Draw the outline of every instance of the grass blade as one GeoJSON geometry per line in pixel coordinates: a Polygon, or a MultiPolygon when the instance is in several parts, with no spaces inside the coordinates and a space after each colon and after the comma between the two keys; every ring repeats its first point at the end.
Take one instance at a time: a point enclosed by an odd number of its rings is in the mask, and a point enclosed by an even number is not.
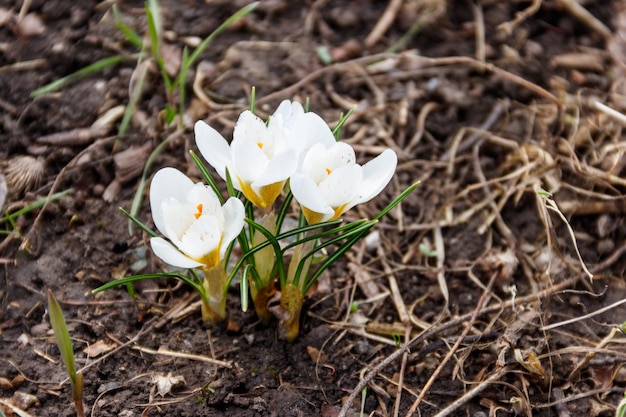
{"type": "Polygon", "coordinates": [[[31,97],[35,98],[46,94],[54,92],[64,87],[75,80],[100,71],[103,69],[116,65],[126,59],[123,55],[116,55],[114,56],[105,58],[98,61],[69,75],[68,75],[42,87],[35,90],[31,93],[31,97]]]}

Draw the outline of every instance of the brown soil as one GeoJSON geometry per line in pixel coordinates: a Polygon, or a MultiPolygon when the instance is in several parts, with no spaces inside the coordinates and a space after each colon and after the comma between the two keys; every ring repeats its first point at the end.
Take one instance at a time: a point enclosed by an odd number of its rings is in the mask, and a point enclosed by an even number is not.
{"type": "MultiPolygon", "coordinates": [[[[594,104],[600,102],[623,114],[626,11],[620,1],[580,1],[591,16],[581,17],[571,8],[574,0],[449,2],[441,0],[393,2],[370,0],[264,1],[254,12],[220,35],[202,56],[203,94],[190,88],[201,70],[193,68],[188,81],[188,126],[176,137],[176,128],[163,128],[161,111],[166,102],[162,80],[151,68],[128,134],[116,136],[120,119],[98,130],[93,123],[113,107],[127,104],[137,51],[113,25],[111,2],[32,0],[27,18],[18,20],[21,2],[0,1],[0,156],[10,192],[2,210],[10,214],[52,192],[73,191],[45,207],[2,222],[0,305],[0,408],[6,415],[75,416],[64,366],[50,332],[46,310],[47,288],[62,302],[80,368],[84,366],[84,400],[88,416],[337,416],[344,401],[373,368],[426,328],[435,330],[372,374],[347,415],[358,415],[362,398],[364,415],[415,415],[432,416],[459,400],[449,415],[610,416],[626,390],[624,335],[605,340],[626,318],[625,305],[554,328],[541,327],[582,316],[625,299],[626,232],[624,119],[594,104]],[[115,277],[162,270],[139,232],[129,236],[127,221],[117,207],[130,208],[147,152],[174,134],[154,168],[173,165],[199,178],[186,152],[194,146],[191,123],[202,118],[228,136],[252,86],[256,86],[259,112],[265,116],[283,99],[310,99],[311,109],[332,122],[356,103],[358,107],[342,133],[366,162],[386,146],[397,150],[400,160],[397,176],[378,199],[349,213],[349,218],[371,215],[417,179],[423,184],[377,228],[381,242],[376,250],[359,245],[326,275],[306,301],[300,337],[291,345],[277,338],[276,323],[264,328],[251,312],[242,313],[234,285],[229,302],[230,327],[204,328],[198,309],[175,321],[169,315],[174,307],[196,302],[191,290],[172,281],[145,281],[137,286],[139,306],[120,288],[92,296],[90,291],[115,277]],[[129,56],[123,63],[73,81],[61,90],[33,99],[31,91],[116,53],[129,56]],[[39,158],[45,169],[43,180],[29,191],[21,190],[16,177],[33,186],[28,168],[11,175],[11,169],[24,154],[39,158]],[[571,225],[583,261],[595,275],[593,281],[584,273],[566,224],[535,191],[540,187],[549,190],[571,225]],[[400,3],[388,27],[376,34],[375,27],[386,9],[400,3]],[[123,171],[117,154],[135,148],[131,173],[123,171]],[[419,31],[394,53],[388,52],[417,21],[419,31]],[[329,66],[321,62],[318,48],[326,48],[335,62],[329,66]],[[437,251],[439,257],[426,257],[420,244],[437,251]],[[117,348],[104,354],[93,350],[100,345],[117,348]],[[171,390],[158,387],[158,380],[175,383],[171,390]],[[358,311],[348,314],[352,300],[358,301],[358,311]]],[[[246,1],[161,1],[171,57],[177,57],[189,37],[205,37],[246,1]]],[[[142,34],[146,30],[143,1],[118,2],[126,23],[142,34]]],[[[138,218],[151,225],[149,206],[144,202],[138,218]]]]}

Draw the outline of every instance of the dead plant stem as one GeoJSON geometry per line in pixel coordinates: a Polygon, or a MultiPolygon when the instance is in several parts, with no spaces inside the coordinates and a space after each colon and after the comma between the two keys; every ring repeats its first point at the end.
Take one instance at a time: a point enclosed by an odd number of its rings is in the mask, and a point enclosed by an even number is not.
{"type": "Polygon", "coordinates": [[[446,417],[468,402],[470,400],[475,397],[491,384],[499,379],[510,371],[510,367],[505,366],[495,372],[486,379],[480,382],[480,383],[450,404],[433,417],[446,417]]]}
{"type": "MultiPolygon", "coordinates": [[[[361,392],[362,389],[386,367],[396,360],[407,351],[411,349],[419,343],[436,335],[450,328],[460,325],[475,315],[475,312],[471,312],[457,317],[426,330],[414,337],[411,341],[392,353],[362,377],[345,402],[340,411],[337,417],[346,417],[350,406],[361,392]]],[[[553,285],[546,289],[515,300],[515,304],[519,306],[529,302],[538,300],[567,288],[575,284],[580,278],[580,276],[575,276],[553,285]]],[[[508,300],[480,309],[479,315],[490,313],[513,307],[513,300],[508,300]]]]}
{"type": "Polygon", "coordinates": [[[458,348],[469,333],[474,323],[477,319],[481,311],[484,304],[489,296],[494,283],[499,274],[496,270],[492,275],[477,304],[460,336],[458,338],[455,343],[440,363],[422,389],[419,395],[405,416],[410,417],[415,411],[428,392],[429,388],[433,385],[439,375],[445,366],[456,353],[458,348]]]}

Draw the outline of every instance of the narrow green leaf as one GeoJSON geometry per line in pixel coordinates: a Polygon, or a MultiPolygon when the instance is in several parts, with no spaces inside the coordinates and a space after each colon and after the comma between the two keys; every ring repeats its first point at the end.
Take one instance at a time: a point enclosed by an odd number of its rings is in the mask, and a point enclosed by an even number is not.
{"type": "Polygon", "coordinates": [[[344,125],[355,110],[357,106],[353,106],[345,115],[342,114],[339,121],[337,125],[333,130],[332,132],[334,136],[336,141],[339,141],[340,139],[341,134],[341,130],[344,125]]]}
{"type": "Polygon", "coordinates": [[[162,273],[144,274],[124,277],[107,283],[91,291],[94,294],[122,285],[125,285],[136,281],[148,279],[156,279],[177,278],[189,285],[200,294],[204,292],[203,289],[202,284],[197,282],[193,279],[181,273],[168,272],[166,273],[162,273]]]}
{"type": "MultiPolygon", "coordinates": [[[[42,207],[45,204],[48,197],[44,197],[16,211],[6,215],[0,219],[0,224],[7,221],[12,222],[18,217],[25,214],[42,207]]],[[[74,191],[71,189],[69,189],[64,191],[56,193],[50,196],[50,201],[54,201],[74,191]]]]}
{"type": "Polygon", "coordinates": [[[150,1],[146,3],[145,10],[147,20],[148,32],[150,38],[152,55],[155,59],[159,57],[160,34],[156,24],[159,20],[158,13],[159,15],[158,6],[156,10],[151,9],[155,2],[154,1],[150,1]]]}
{"type": "Polygon", "coordinates": [[[214,38],[227,28],[234,22],[240,18],[243,17],[253,11],[258,5],[260,1],[256,1],[244,7],[232,15],[207,37],[202,42],[192,53],[189,59],[190,65],[193,65],[202,53],[214,38]]]}
{"type": "Polygon", "coordinates": [[[54,297],[52,292],[48,288],[48,311],[52,327],[54,332],[56,343],[60,351],[62,360],[65,365],[72,384],[74,386],[76,382],[76,372],[73,349],[69,333],[61,307],[54,297]]]}
{"type": "Polygon", "coordinates": [[[141,65],[144,51],[142,46],[142,50],[139,56],[135,70],[135,74],[139,69],[139,74],[136,78],[136,82],[132,83],[132,90],[130,93],[129,102],[126,108],[118,130],[118,135],[122,136],[122,135],[126,134],[136,108],[141,96],[143,90],[143,86],[148,74],[147,67],[141,65]]]}
{"type": "MultiPolygon", "coordinates": [[[[153,164],[157,156],[160,155],[173,139],[179,137],[182,133],[182,131],[177,131],[161,142],[151,153],[146,161],[142,175],[139,182],[137,190],[135,193],[131,207],[130,213],[132,216],[136,216],[142,203],[144,190],[146,185],[146,181],[153,164]]],[[[129,221],[129,234],[133,235],[132,224],[129,221]]]]}
{"type": "Polygon", "coordinates": [[[224,204],[226,200],[222,194],[217,184],[212,176],[198,155],[192,150],[190,150],[191,157],[206,183],[208,183],[217,196],[219,200],[222,205],[224,204]]]}
{"type": "Polygon", "coordinates": [[[244,269],[241,279],[240,284],[240,289],[241,307],[243,312],[247,312],[249,304],[249,288],[248,277],[251,266],[247,265],[244,269]]]}
{"type": "Polygon", "coordinates": [[[143,45],[143,40],[141,36],[130,27],[124,23],[118,8],[116,4],[113,4],[112,8],[114,17],[114,24],[119,31],[125,36],[127,40],[140,49],[143,45]]]}
{"type": "Polygon", "coordinates": [[[375,216],[374,220],[379,220],[383,217],[399,204],[402,201],[413,191],[422,183],[417,181],[406,189],[387,206],[376,216],[375,216]]]}
{"type": "Polygon", "coordinates": [[[252,86],[250,96],[250,112],[254,113],[255,112],[256,98],[256,87],[254,86],[252,86]]]}
{"type": "MultiPolygon", "coordinates": [[[[303,294],[307,292],[323,272],[327,269],[355,244],[355,243],[359,241],[362,237],[373,225],[373,223],[361,231],[363,233],[358,233],[353,236],[346,242],[337,249],[333,254],[329,256],[325,262],[320,265],[315,273],[309,278],[308,278],[303,287],[303,294]]],[[[327,246],[328,241],[323,243],[318,249],[320,249],[324,246],[327,246]]]]}
{"type": "Polygon", "coordinates": [[[183,129],[183,118],[185,113],[186,95],[186,80],[189,68],[189,51],[186,45],[183,49],[182,57],[181,66],[178,76],[173,88],[178,88],[179,94],[178,101],[179,99],[179,108],[178,112],[180,116],[179,118],[180,124],[180,128],[183,129]]]}
{"type": "Polygon", "coordinates": [[[158,237],[158,234],[148,227],[127,211],[123,208],[119,206],[119,209],[130,221],[136,225],[145,232],[152,237],[158,237]]]}
{"type": "Polygon", "coordinates": [[[31,97],[35,98],[58,90],[64,87],[70,83],[76,80],[100,71],[103,69],[117,65],[126,58],[120,55],[114,55],[116,56],[109,57],[99,60],[92,64],[73,73],[35,90],[31,93],[31,97]]]}
{"type": "Polygon", "coordinates": [[[282,283],[286,278],[286,271],[285,269],[283,252],[274,234],[264,227],[250,219],[246,217],[245,221],[254,229],[258,230],[266,237],[267,241],[271,244],[274,249],[278,270],[279,277],[282,283]]]}
{"type": "Polygon", "coordinates": [[[281,206],[277,216],[276,225],[276,230],[278,234],[281,231],[283,223],[287,215],[293,199],[293,194],[289,190],[281,206]]]}

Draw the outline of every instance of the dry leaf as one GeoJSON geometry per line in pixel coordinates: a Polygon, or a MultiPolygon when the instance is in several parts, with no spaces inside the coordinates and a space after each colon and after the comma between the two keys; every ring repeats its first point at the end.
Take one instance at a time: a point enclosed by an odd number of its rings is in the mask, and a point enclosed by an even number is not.
{"type": "Polygon", "coordinates": [[[115,343],[111,343],[109,344],[103,340],[99,340],[96,342],[86,347],[83,352],[90,357],[97,357],[101,355],[110,352],[119,346],[115,343]]]}
{"type": "Polygon", "coordinates": [[[171,392],[173,388],[181,386],[185,386],[186,382],[183,376],[173,376],[170,371],[167,375],[157,374],[152,376],[151,383],[155,385],[157,392],[157,394],[163,397],[171,392]]]}
{"type": "Polygon", "coordinates": [[[312,346],[308,346],[306,347],[307,351],[308,354],[314,363],[324,363],[327,359],[327,355],[323,353],[318,349],[312,346]]]}
{"type": "Polygon", "coordinates": [[[538,376],[543,380],[546,380],[547,375],[545,370],[538,358],[535,352],[528,350],[515,349],[514,354],[515,360],[533,375],[538,376]]]}

